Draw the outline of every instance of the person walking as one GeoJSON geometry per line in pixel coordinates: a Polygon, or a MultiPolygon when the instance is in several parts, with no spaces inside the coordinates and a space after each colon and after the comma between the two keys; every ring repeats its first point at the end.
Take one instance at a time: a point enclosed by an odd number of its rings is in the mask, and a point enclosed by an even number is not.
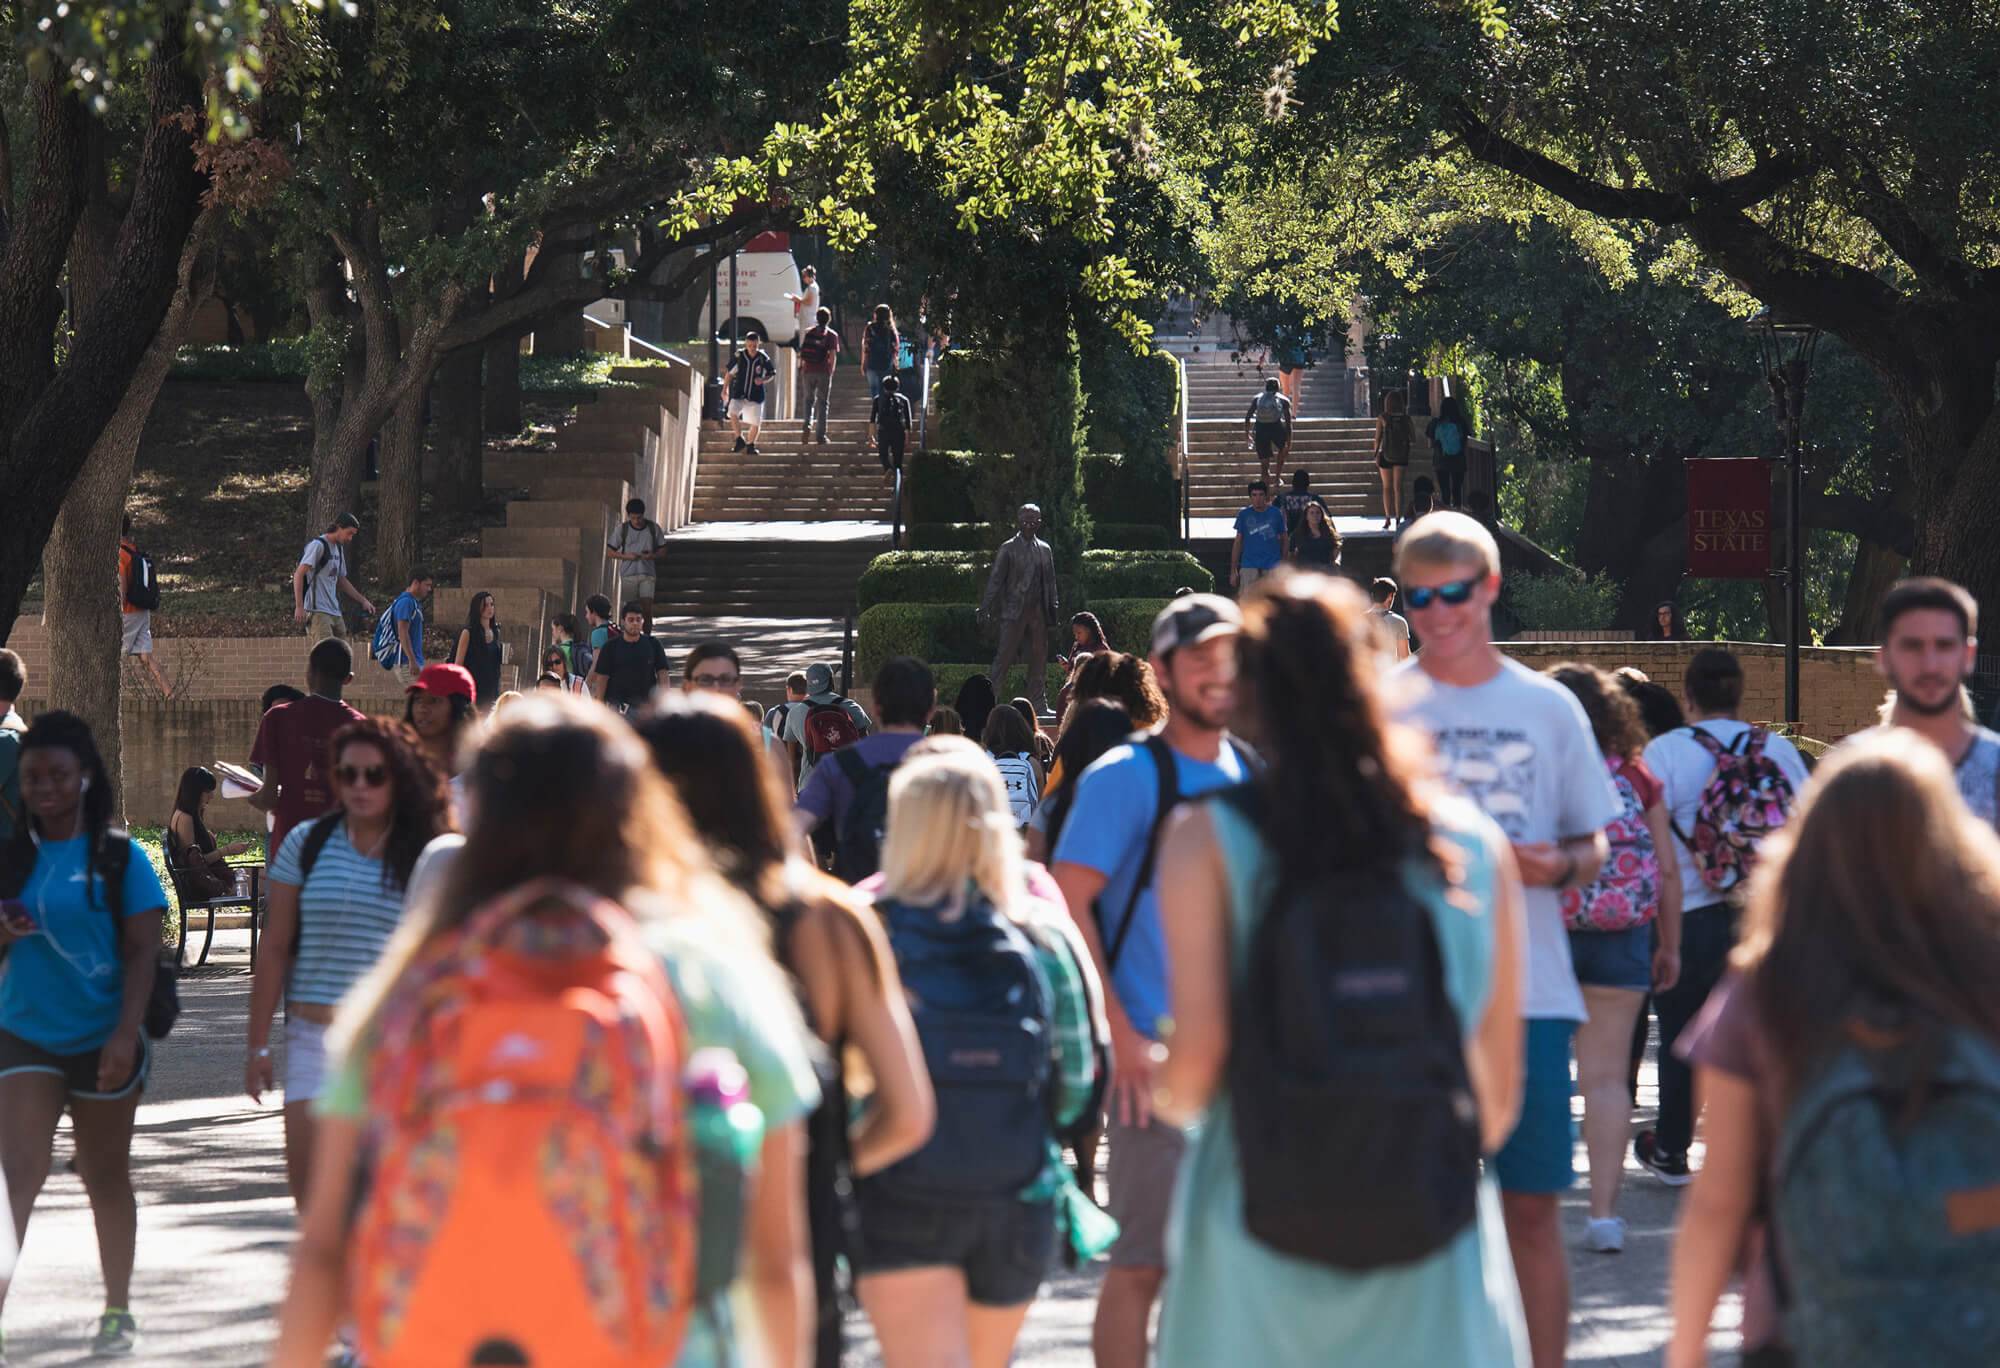
{"type": "Polygon", "coordinates": [[[583,692],[583,679],[570,673],[568,656],[556,645],[552,644],[544,654],[541,673],[537,679],[537,688],[552,680],[555,688],[567,692],[583,692]]]}
{"type": "Polygon", "coordinates": [[[1137,730],[1125,705],[1113,697],[1094,697],[1075,704],[1065,718],[1046,783],[1023,839],[1029,860],[1046,864],[1073,805],[1076,785],[1064,781],[1069,775],[1080,775],[1113,747],[1124,742],[1137,730]]]}
{"type": "Polygon", "coordinates": [[[1033,752],[1037,730],[1013,707],[993,709],[979,740],[981,746],[992,759],[1003,783],[1016,828],[1024,832],[1032,820],[1040,801],[1045,777],[1042,765],[1033,752]]]}
{"type": "MultiPolygon", "coordinates": [[[[840,334],[831,327],[831,310],[815,305],[816,315],[807,315],[814,320],[811,326],[804,330],[797,343],[803,394],[802,406],[802,434],[815,434],[818,445],[828,444],[827,427],[833,381],[843,343],[840,334]]],[[[812,284],[810,288],[816,298],[818,286],[812,284]]]]}
{"type": "Polygon", "coordinates": [[[1180,807],[1161,833],[1159,884],[1174,1029],[1153,1082],[1164,1118],[1199,1128],[1178,1183],[1158,1363],[1166,1368],[1352,1361],[1376,1368],[1511,1368],[1526,1361],[1526,1336],[1493,1185],[1478,1163],[1507,1137],[1520,1097],[1519,959],[1523,895],[1502,833],[1469,801],[1428,791],[1421,754],[1380,717],[1373,638],[1359,590],[1323,575],[1295,574],[1251,595],[1238,651],[1258,734],[1286,738],[1247,786],[1180,807]],[[1407,964],[1406,986],[1393,1000],[1399,1030],[1354,1037],[1339,984],[1358,962],[1382,975],[1407,964]],[[1373,1101],[1376,1066],[1410,1063],[1399,1075],[1395,1103],[1373,1101]],[[1304,1021],[1328,1030],[1315,1050],[1297,1037],[1304,1021]],[[1278,1138],[1294,1128],[1312,1136],[1313,1155],[1278,1138]],[[1305,992],[1287,996],[1288,966],[1305,992]]]}
{"type": "Polygon", "coordinates": [[[243,1079],[246,1094],[258,1105],[277,1082],[271,1044],[272,1020],[282,996],[285,1006],[283,1104],[287,1183],[294,1201],[303,1205],[310,1183],[315,1102],[326,1080],[325,1034],[342,999],[376,963],[403,919],[405,890],[419,856],[430,841],[452,826],[444,772],[432,762],[416,732],[406,724],[380,718],[345,725],[328,744],[336,806],[288,833],[270,863],[264,946],[254,965],[243,1079]]]}
{"type": "Polygon", "coordinates": [[[803,707],[790,708],[781,740],[797,748],[799,759],[797,786],[802,787],[820,761],[872,732],[875,727],[866,710],[857,702],[834,689],[834,668],[824,664],[813,664],[804,671],[803,707]]]}
{"type": "Polygon", "coordinates": [[[464,667],[436,662],[426,668],[406,690],[404,722],[412,727],[432,765],[446,776],[455,802],[460,793],[459,775],[466,761],[465,741],[477,728],[476,687],[464,667]]]}
{"type": "Polygon", "coordinates": [[[1313,501],[1305,504],[1298,523],[1290,535],[1287,559],[1303,569],[1329,572],[1340,564],[1343,538],[1328,519],[1323,503],[1313,501]]]}
{"type": "Polygon", "coordinates": [[[1560,1368],[1565,1356],[1569,1311],[1569,1278],[1560,1224],[1559,1197],[1572,1183],[1570,1050],[1574,1028],[1586,1015],[1559,903],[1563,890],[1589,885],[1609,854],[1604,830],[1620,812],[1583,706],[1567,690],[1506,657],[1492,645],[1491,617],[1501,583],[1498,547],[1489,531],[1465,514],[1431,514],[1410,527],[1395,548],[1394,573],[1425,649],[1392,673],[1386,685],[1402,716],[1433,738],[1443,776],[1493,818],[1507,837],[1525,886],[1527,963],[1521,1006],[1525,1024],[1525,1070],[1520,1117],[1490,1165],[1498,1185],[1535,1368],[1560,1368]]]}
{"type": "Polygon", "coordinates": [[[801,290],[797,293],[785,292],[785,298],[793,305],[794,325],[791,335],[785,340],[785,345],[803,349],[803,338],[817,321],[823,323],[832,316],[821,308],[821,291],[817,279],[816,267],[809,264],[800,269],[801,290]]]}
{"type": "Polygon", "coordinates": [[[1240,614],[1234,602],[1207,593],[1176,598],[1154,619],[1149,666],[1168,707],[1163,725],[1112,749],[1072,781],[1077,789],[1053,852],[1052,873],[1091,955],[1097,975],[1106,984],[1114,1067],[1106,1104],[1110,1156],[1108,1210],[1121,1227],[1096,1306],[1091,1345],[1099,1368],[1141,1368],[1146,1359],[1152,1310],[1165,1278],[1167,1205],[1186,1145],[1182,1131],[1153,1115],[1154,1051],[1169,1018],[1167,949],[1158,916],[1154,876],[1160,829],[1177,801],[1243,782],[1251,774],[1250,754],[1226,734],[1235,701],[1240,614]]]}
{"type": "Polygon", "coordinates": [[[935,1101],[924,1059],[881,924],[863,901],[796,854],[787,814],[791,796],[762,765],[751,727],[725,704],[691,695],[665,695],[641,714],[636,727],[725,876],[766,914],[778,960],[797,981],[808,1024],[822,1046],[821,1103],[807,1123],[806,1202],[810,1220],[817,1308],[814,1358],[820,1368],[839,1368],[843,1325],[837,1262],[848,1253],[852,1181],[878,1172],[921,1146],[935,1123],[935,1101]],[[870,1090],[851,1102],[844,1064],[850,1047],[864,1065],[870,1090]]]}
{"type": "Polygon", "coordinates": [[[392,673],[399,684],[406,688],[424,667],[423,640],[425,621],[423,603],[433,592],[434,579],[429,571],[414,571],[407,588],[396,596],[384,618],[385,627],[378,624],[374,653],[377,662],[392,673]]]}
{"type": "Polygon", "coordinates": [[[497,619],[497,606],[493,593],[481,591],[473,595],[468,605],[466,625],[459,632],[450,662],[463,668],[473,679],[475,704],[490,712],[500,693],[500,672],[505,659],[506,650],[497,619]]]}
{"type": "Polygon", "coordinates": [[[895,373],[901,342],[890,306],[884,302],[874,307],[870,321],[865,325],[862,340],[863,364],[871,402],[880,394],[884,380],[895,373]]]}
{"type": "Polygon", "coordinates": [[[960,718],[966,736],[975,738],[983,734],[985,723],[992,709],[999,704],[993,680],[988,675],[975,673],[964,680],[954,697],[953,708],[960,718]]]}
{"type": "Polygon", "coordinates": [[[1293,401],[1280,392],[1280,382],[1274,378],[1266,381],[1263,389],[1256,394],[1246,410],[1244,419],[1246,443],[1256,452],[1260,467],[1259,480],[1268,486],[1273,461],[1283,459],[1289,452],[1293,428],[1293,401]]]}
{"type": "Polygon", "coordinates": [[[639,604],[647,622],[647,633],[651,635],[656,597],[658,567],[666,554],[666,535],[657,523],[648,518],[644,501],[633,497],[626,503],[624,519],[613,532],[607,544],[607,553],[618,563],[618,587],[621,603],[639,604]]]}
{"type": "Polygon", "coordinates": [[[597,652],[587,682],[594,696],[622,713],[645,703],[656,687],[671,687],[672,675],[665,650],[658,639],[648,634],[649,619],[643,606],[636,602],[628,602],[622,607],[620,636],[610,639],[597,652]]]}
{"type": "Polygon", "coordinates": [[[130,515],[124,518],[119,550],[119,578],[121,593],[122,652],[125,656],[138,658],[164,698],[171,699],[172,689],[157,665],[153,651],[152,614],[159,600],[157,580],[151,559],[143,554],[133,541],[130,515]]]}
{"type": "Polygon", "coordinates": [[[1382,412],[1377,418],[1373,452],[1381,478],[1384,529],[1394,527],[1402,505],[1402,477],[1410,461],[1411,430],[1407,412],[1407,398],[1402,390],[1390,390],[1384,395],[1382,412]]]}
{"type": "Polygon", "coordinates": [[[353,681],[352,649],[345,640],[329,639],[314,643],[307,656],[307,695],[272,707],[262,714],[249,759],[262,772],[262,787],[248,798],[253,807],[271,814],[269,849],[276,852],[294,827],[330,809],[335,804],[328,747],[332,736],[347,725],[363,720],[363,714],[343,700],[344,687],[353,681]]]}
{"type": "Polygon", "coordinates": [[[1411,632],[1408,620],[1393,610],[1400,590],[1394,579],[1385,576],[1374,578],[1369,589],[1370,606],[1368,612],[1378,639],[1378,648],[1387,664],[1394,664],[1411,656],[1411,632]]]}
{"type": "Polygon", "coordinates": [[[318,1368],[342,1315],[354,1317],[364,1359],[378,1362],[386,1336],[404,1360],[426,1364],[648,1362],[687,1368],[730,1368],[753,1341],[771,1363],[801,1363],[811,1307],[803,1184],[804,1124],[819,1096],[793,991],[763,946],[758,913],[717,875],[639,737],[621,721],[585,702],[545,694],[514,705],[482,740],[467,774],[469,829],[456,852],[428,856],[401,933],[342,1009],[329,1036],[332,1064],[320,1101],[310,1189],[272,1363],[279,1368],[318,1368]],[[451,1150],[420,1149],[426,1112],[400,1101],[418,1084],[463,1086],[451,1150]],[[542,1109],[491,1101],[539,1084],[552,1064],[578,1083],[561,1107],[542,1109]],[[458,1054],[445,1045],[458,1023],[514,1048],[458,1054]],[[496,1162],[497,1151],[544,1155],[537,1183],[496,1162]],[[610,1102],[621,1095],[651,1122],[627,1127],[610,1102]],[[586,793],[591,802],[550,803],[548,795],[586,793]],[[701,1213],[687,1175],[700,1165],[701,1213]]]}
{"type": "Polygon", "coordinates": [[[1472,434],[1462,399],[1455,394],[1444,397],[1437,413],[1426,425],[1426,436],[1432,447],[1433,467],[1442,507],[1456,510],[1462,505],[1467,464],[1467,444],[1472,434]]]}
{"type": "MultiPolygon", "coordinates": [[[[91,1356],[120,1357],[134,1353],[139,1332],[130,1297],[138,1221],[129,1161],[134,1117],[150,1068],[149,1013],[158,966],[167,896],[148,856],[116,823],[115,793],[91,729],[79,716],[59,710],[39,714],[19,743],[24,816],[0,856],[0,948],[8,951],[0,985],[0,1167],[14,1235],[22,1238],[52,1163],[55,1135],[65,1110],[71,1117],[76,1167],[94,1218],[106,1301],[90,1348],[91,1356]]],[[[0,1307],[10,1285],[0,1279],[0,1307]]]]}
{"type": "Polygon", "coordinates": [[[2000,1113],[1994,1104],[2000,1059],[2000,843],[1958,798],[1949,756],[1883,730],[1845,743],[1823,763],[1791,822],[1763,848],[1729,972],[1678,1044],[1694,1064],[1705,1109],[1706,1160],[1685,1202],[1672,1254],[1670,1368],[1705,1365],[1714,1312],[1733,1270],[1744,1268],[1743,1363],[1975,1365],[1997,1361],[2000,1333],[1993,1322],[1995,1241],[1983,1198],[2000,1183],[2000,1113]]]}
{"type": "Polygon", "coordinates": [[[583,630],[575,614],[561,613],[552,618],[550,624],[551,649],[561,652],[565,661],[565,675],[576,681],[579,686],[589,672],[591,648],[583,638],[583,630]]]}
{"type": "Polygon", "coordinates": [[[1881,644],[1875,663],[1893,691],[1884,716],[1884,727],[1905,728],[1935,745],[1952,764],[1959,791],[1968,808],[1984,821],[2000,827],[2000,734],[1974,723],[1964,705],[1965,689],[1977,666],[1978,605],[1969,592],[1952,582],[1928,576],[1898,581],[1885,596],[1879,611],[1881,644]]]}
{"type": "Polygon", "coordinates": [[[1588,1013],[1575,1038],[1577,1087],[1584,1101],[1584,1133],[1590,1188],[1585,1248],[1598,1253],[1622,1253],[1627,1226],[1616,1211],[1633,1102],[1628,1080],[1631,1042],[1649,992],[1668,991],[1678,977],[1681,911],[1678,862],[1672,857],[1672,834],[1659,780],[1646,768],[1642,753],[1649,739],[1636,704],[1609,674],[1591,665],[1567,662],[1549,667],[1546,674],[1574,694],[1583,707],[1618,794],[1621,812],[1607,829],[1610,856],[1590,885],[1564,891],[1561,903],[1573,964],[1588,1013]]]}
{"type": "Polygon", "coordinates": [[[1686,1154],[1694,1133],[1696,1106],[1690,1069],[1674,1049],[1680,1034],[1697,1015],[1725,971],[1727,958],[1737,941],[1739,913],[1763,839],[1784,824],[1806,786],[1809,772],[1789,739],[1739,720],[1745,678],[1739,660],[1726,650],[1705,647],[1689,659],[1683,689],[1688,727],[1660,736],[1647,745],[1643,759],[1662,784],[1683,896],[1680,975],[1672,988],[1653,995],[1659,1034],[1658,1082],[1659,1106],[1655,1127],[1634,1137],[1637,1160],[1668,1186],[1683,1186],[1691,1179],[1686,1154]]]}
{"type": "MultiPolygon", "coordinates": [[[[585,604],[585,620],[588,630],[587,650],[594,656],[618,630],[618,624],[613,622],[613,606],[611,600],[603,594],[593,594],[588,597],[585,604]]],[[[588,666],[579,661],[577,665],[577,672],[587,676],[590,672],[588,666]]]]}
{"type": "Polygon", "coordinates": [[[757,439],[763,422],[767,383],[776,376],[776,368],[770,357],[761,351],[761,335],[753,330],[743,334],[743,350],[732,358],[726,370],[728,403],[727,409],[734,437],[733,450],[757,454],[757,439]]]}
{"type": "Polygon", "coordinates": [[[910,400],[901,394],[897,376],[891,374],[884,377],[876,394],[871,400],[869,423],[869,440],[876,448],[885,474],[902,470],[907,434],[914,423],[910,400]]]}
{"type": "Polygon", "coordinates": [[[1009,670],[1017,661],[1025,667],[1026,693],[1038,714],[1046,708],[1046,668],[1048,636],[1060,621],[1056,572],[1052,549],[1036,535],[1043,521],[1038,504],[1022,504],[1017,515],[1017,533],[999,547],[975,616],[980,626],[988,626],[997,615],[1000,625],[999,640],[989,679],[996,694],[1004,688],[1009,670]]]}
{"type": "Polygon", "coordinates": [[[1275,505],[1285,514],[1289,533],[1296,533],[1301,526],[1308,506],[1318,505],[1331,527],[1331,518],[1323,498],[1311,490],[1311,474],[1306,469],[1294,470],[1290,488],[1274,500],[1275,505]]]}
{"type": "Polygon", "coordinates": [[[324,532],[307,543],[292,576],[295,622],[306,625],[306,636],[315,640],[331,637],[346,638],[347,632],[341,601],[343,597],[359,605],[370,618],[376,615],[373,603],[348,580],[348,549],[359,532],[359,520],[350,512],[342,512],[324,532]]]}
{"type": "Polygon", "coordinates": [[[1231,555],[1230,586],[1240,595],[1249,591],[1260,579],[1278,567],[1285,553],[1287,529],[1284,514],[1271,505],[1268,487],[1262,479],[1248,484],[1249,503],[1236,514],[1231,555]]]}
{"type": "Polygon", "coordinates": [[[1089,968],[1058,922],[1063,913],[1030,895],[1001,782],[992,764],[963,743],[938,743],[940,749],[911,761],[893,777],[876,912],[885,924],[937,1095],[937,1129],[915,1153],[855,1183],[856,1233],[852,1257],[858,1295],[875,1330],[886,1368],[925,1368],[946,1363],[1003,1368],[1048,1268],[1068,1206],[1059,1137],[1098,1096],[1089,968]]]}
{"type": "Polygon", "coordinates": [[[11,839],[22,821],[23,805],[20,784],[19,762],[22,739],[28,726],[15,706],[25,690],[28,675],[22,659],[16,652],[0,647],[0,846],[11,839]]]}
{"type": "Polygon", "coordinates": [[[934,676],[928,666],[913,657],[897,656],[884,662],[870,685],[880,725],[873,731],[831,752],[830,763],[817,764],[808,774],[797,795],[794,819],[802,836],[823,831],[830,840],[821,840],[835,875],[850,885],[878,872],[891,776],[912,746],[921,741],[936,700],[934,676]]]}

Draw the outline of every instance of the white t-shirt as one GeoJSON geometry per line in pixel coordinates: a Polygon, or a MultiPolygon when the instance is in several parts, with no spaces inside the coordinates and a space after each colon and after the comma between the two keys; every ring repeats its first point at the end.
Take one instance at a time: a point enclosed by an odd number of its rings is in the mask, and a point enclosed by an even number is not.
{"type": "Polygon", "coordinates": [[[804,283],[800,291],[801,299],[794,304],[795,314],[796,336],[802,336],[804,332],[815,326],[817,311],[820,306],[821,294],[817,281],[804,283]]]}
{"type": "Polygon", "coordinates": [[[341,616],[338,588],[339,580],[347,576],[347,568],[344,548],[323,537],[316,537],[307,543],[301,554],[300,563],[308,568],[309,572],[302,597],[302,606],[305,612],[341,616]]]}
{"type": "MultiPolygon", "coordinates": [[[[1694,817],[1702,793],[1714,771],[1715,761],[1706,749],[1683,728],[1656,737],[1645,749],[1643,760],[1663,785],[1663,800],[1676,833],[1673,843],[1680,874],[1684,912],[1722,902],[1727,895],[1712,890],[1703,882],[1681,835],[1692,835],[1694,817]]],[[[1792,785],[1795,800],[1803,794],[1809,774],[1795,746],[1783,736],[1771,734],[1764,750],[1792,785]]],[[[1694,723],[1728,749],[1749,729],[1749,724],[1738,719],[1716,718],[1694,723]]]]}
{"type": "MultiPolygon", "coordinates": [[[[1536,843],[1586,836],[1603,829],[1623,810],[1582,706],[1567,689],[1512,660],[1503,660],[1498,674],[1480,684],[1462,688],[1435,681],[1414,658],[1392,673],[1386,685],[1391,706],[1407,722],[1425,730],[1434,738],[1443,774],[1493,819],[1512,843],[1536,843]]],[[[1557,892],[1545,886],[1525,889],[1527,969],[1520,1008],[1524,1019],[1585,1020],[1587,1015],[1573,968],[1557,892]]]]}

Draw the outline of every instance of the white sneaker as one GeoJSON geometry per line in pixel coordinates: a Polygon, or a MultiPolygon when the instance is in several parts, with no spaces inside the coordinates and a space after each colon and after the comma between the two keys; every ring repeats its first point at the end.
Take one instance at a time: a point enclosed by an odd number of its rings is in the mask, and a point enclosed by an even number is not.
{"type": "Polygon", "coordinates": [[[1627,1224],[1622,1218],[1614,1217],[1588,1220],[1585,1243],[1588,1251],[1601,1253],[1619,1253],[1623,1251],[1627,1224]]]}

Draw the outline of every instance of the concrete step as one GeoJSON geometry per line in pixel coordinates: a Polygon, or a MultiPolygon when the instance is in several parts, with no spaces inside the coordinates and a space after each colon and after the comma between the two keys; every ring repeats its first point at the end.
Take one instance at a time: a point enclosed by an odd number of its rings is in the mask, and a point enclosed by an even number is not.
{"type": "Polygon", "coordinates": [[[630,479],[634,468],[634,455],[629,451],[486,452],[483,465],[485,484],[489,490],[524,489],[535,479],[552,475],[586,478],[630,479]]]}

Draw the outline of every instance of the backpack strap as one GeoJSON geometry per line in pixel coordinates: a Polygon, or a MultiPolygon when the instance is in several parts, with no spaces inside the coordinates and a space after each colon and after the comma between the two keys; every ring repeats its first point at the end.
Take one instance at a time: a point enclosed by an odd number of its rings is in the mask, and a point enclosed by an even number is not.
{"type": "Polygon", "coordinates": [[[1164,822],[1180,799],[1177,766],[1172,749],[1158,733],[1145,737],[1144,747],[1153,759],[1157,782],[1156,808],[1146,836],[1143,856],[1116,930],[1105,947],[1107,972],[1114,973],[1135,918],[1137,903],[1152,880],[1157,858],[1158,837],[1164,822]]]}
{"type": "Polygon", "coordinates": [[[302,888],[338,825],[344,818],[344,811],[337,809],[311,821],[300,852],[300,883],[302,888]]]}

